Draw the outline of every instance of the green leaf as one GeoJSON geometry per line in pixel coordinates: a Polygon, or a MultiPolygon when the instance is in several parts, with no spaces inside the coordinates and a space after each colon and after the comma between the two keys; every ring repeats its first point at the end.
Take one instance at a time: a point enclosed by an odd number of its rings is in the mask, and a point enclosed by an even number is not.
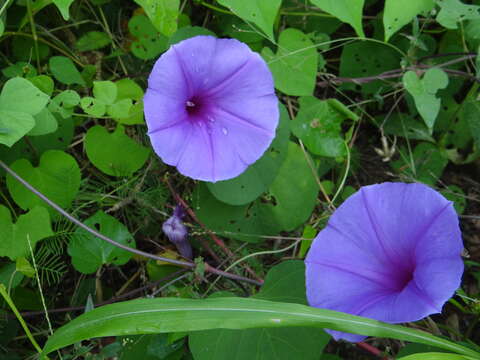
{"type": "Polygon", "coordinates": [[[458,23],[464,20],[476,20],[480,19],[480,6],[474,5],[469,5],[465,4],[458,0],[437,0],[438,4],[441,8],[436,18],[437,22],[438,22],[443,26],[448,29],[458,29],[458,23]]]}
{"type": "Polygon", "coordinates": [[[77,69],[72,61],[68,58],[64,56],[54,56],[49,59],[49,68],[56,80],[64,84],[69,85],[77,84],[80,85],[85,86],[85,82],[80,73],[77,69]]]}
{"type": "MultiPolygon", "coordinates": [[[[239,330],[227,330],[223,329],[194,332],[189,336],[189,345],[195,360],[220,360],[227,359],[233,352],[237,360],[266,359],[286,360],[291,359],[316,360],[330,338],[325,332],[319,329],[304,327],[296,327],[294,328],[266,328],[239,330]]],[[[260,291],[254,298],[268,300],[306,304],[305,291],[305,267],[303,261],[286,261],[272,268],[265,277],[265,282],[260,291]]]]}
{"type": "Polygon", "coordinates": [[[210,30],[206,28],[197,26],[186,26],[177,30],[168,40],[168,46],[173,45],[181,41],[192,37],[201,35],[210,36],[216,37],[216,34],[210,30]]]}
{"type": "Polygon", "coordinates": [[[29,81],[25,79],[17,77],[11,79],[6,82],[0,94],[0,110],[7,111],[27,113],[33,116],[39,113],[46,105],[49,99],[49,96],[42,92],[29,81]]]}
{"type": "Polygon", "coordinates": [[[144,92],[142,88],[133,80],[129,78],[125,78],[115,82],[117,89],[117,95],[116,100],[131,99],[137,101],[141,100],[144,96],[144,92]]]}
{"type": "Polygon", "coordinates": [[[207,183],[207,186],[211,193],[219,200],[231,205],[244,205],[254,200],[266,191],[277,175],[281,165],[286,157],[288,148],[289,130],[289,119],[288,114],[284,106],[280,104],[280,119],[275,138],[269,148],[262,157],[239,176],[233,179],[214,183],[207,183]]]}
{"type": "MultiPolygon", "coordinates": [[[[58,123],[58,127],[56,131],[50,134],[32,137],[29,139],[32,144],[39,154],[43,154],[46,150],[60,150],[65,151],[71,143],[73,137],[74,131],[74,124],[72,119],[63,119],[59,117],[56,117],[58,123]]],[[[28,146],[27,149],[28,152],[28,146]]]]}
{"type": "Polygon", "coordinates": [[[449,353],[438,353],[430,352],[428,353],[424,353],[414,354],[404,357],[398,358],[398,360],[464,360],[473,359],[470,357],[468,357],[460,355],[449,353]]]}
{"type": "Polygon", "coordinates": [[[5,28],[6,15],[6,11],[4,11],[0,16],[0,38],[3,35],[5,28]]]}
{"type": "Polygon", "coordinates": [[[93,81],[93,94],[96,99],[102,103],[106,105],[110,105],[114,103],[114,102],[117,97],[117,86],[111,81],[93,81]]]}
{"type": "Polygon", "coordinates": [[[118,125],[115,131],[111,134],[103,127],[98,125],[89,129],[85,136],[84,144],[88,159],[99,169],[106,174],[113,176],[130,176],[142,167],[148,158],[150,150],[134,141],[125,134],[123,126],[118,125]]]}
{"type": "Polygon", "coordinates": [[[243,241],[252,242],[257,242],[263,239],[258,236],[265,235],[276,235],[281,229],[271,214],[267,213],[264,205],[258,200],[250,204],[239,206],[232,206],[218,200],[213,196],[204,183],[199,183],[195,189],[192,198],[192,206],[195,210],[198,217],[208,228],[221,234],[225,233],[226,236],[243,241]]]}
{"type": "Polygon", "coordinates": [[[48,134],[56,131],[58,127],[57,121],[48,108],[43,108],[38,114],[34,116],[35,121],[35,125],[33,129],[29,131],[28,135],[32,136],[36,136],[48,134]]]}
{"type": "Polygon", "coordinates": [[[480,150],[480,102],[475,100],[466,101],[463,105],[463,115],[467,123],[474,141],[476,147],[480,150]]]}
{"type": "Polygon", "coordinates": [[[306,34],[296,29],[290,28],[285,30],[280,34],[277,52],[275,55],[270,48],[265,47],[262,51],[262,55],[267,62],[275,80],[275,87],[282,92],[288,95],[300,96],[305,95],[312,95],[316,82],[316,77],[319,55],[313,43],[306,34]]]}
{"type": "Polygon", "coordinates": [[[434,8],[435,4],[434,0],[404,0],[400,1],[396,0],[386,0],[384,10],[383,21],[385,32],[385,41],[388,41],[393,34],[412,21],[418,14],[428,12],[434,8]]]}
{"type": "Polygon", "coordinates": [[[93,116],[94,117],[101,117],[105,114],[107,107],[103,102],[95,98],[88,96],[84,97],[80,100],[80,105],[83,111],[89,115],[93,116]]]}
{"type": "MultiPolygon", "coordinates": [[[[25,257],[18,257],[16,261],[16,270],[26,276],[32,279],[35,274],[35,270],[29,262],[25,257]]],[[[45,210],[45,212],[48,216],[48,211],[45,210]]],[[[33,246],[32,244],[32,248],[33,250],[33,246]]]]}
{"type": "Polygon", "coordinates": [[[379,117],[379,124],[384,124],[383,128],[385,135],[393,135],[407,138],[407,139],[427,141],[432,142],[436,142],[430,134],[429,130],[425,124],[421,121],[412,117],[408,114],[404,114],[400,112],[391,114],[385,123],[383,123],[386,117],[384,116],[379,117]]]}
{"type": "Polygon", "coordinates": [[[135,300],[102,306],[80,316],[58,329],[48,340],[43,349],[43,355],[72,344],[95,337],[189,331],[196,331],[220,328],[230,329],[265,328],[275,328],[292,326],[324,328],[379,337],[385,337],[433,345],[457,353],[479,358],[480,354],[468,348],[421,331],[396,325],[387,324],[374,320],[324,309],[320,309],[297,304],[274,302],[250,298],[216,298],[201,300],[174,298],[156,298],[135,300]]]}
{"type": "Polygon", "coordinates": [[[119,123],[127,125],[142,124],[144,123],[143,110],[143,102],[144,90],[135,82],[127,77],[114,83],[117,87],[117,97],[114,104],[108,107],[108,112],[111,117],[119,123]]]}
{"type": "Polygon", "coordinates": [[[320,100],[314,97],[301,97],[299,100],[300,109],[296,117],[292,122],[291,127],[293,133],[304,142],[305,146],[314,154],[327,157],[336,157],[345,155],[345,148],[341,125],[343,121],[349,118],[354,120],[358,120],[358,116],[350,111],[336,99],[320,100]],[[342,106],[345,111],[339,111],[342,106]]]}
{"type": "Polygon", "coordinates": [[[228,8],[236,15],[244,20],[244,21],[253,23],[268,37],[270,41],[274,42],[273,26],[279,9],[281,4],[281,0],[271,0],[267,1],[261,0],[252,0],[248,1],[240,0],[216,0],[222,5],[228,8]]]}
{"type": "Polygon", "coordinates": [[[32,129],[35,125],[35,120],[30,114],[19,112],[9,111],[5,111],[0,108],[0,127],[2,130],[0,133],[0,144],[3,144],[9,147],[13,145],[32,129]]]}
{"type": "Polygon", "coordinates": [[[288,260],[290,261],[285,261],[271,268],[267,274],[263,285],[258,293],[252,297],[265,300],[302,304],[307,305],[305,282],[305,265],[303,261],[295,260],[288,260]]]}
{"type": "MultiPolygon", "coordinates": [[[[68,253],[72,258],[72,263],[77,270],[85,274],[89,274],[95,272],[103,265],[111,264],[122,265],[129,261],[133,254],[117,247],[98,238],[85,230],[81,228],[77,228],[70,241],[68,248],[68,253]]],[[[124,245],[135,248],[136,247],[134,239],[126,227],[115,218],[100,211],[84,221],[85,225],[96,229],[102,234],[124,245]]]]}
{"type": "Polygon", "coordinates": [[[362,26],[362,17],[364,2],[364,0],[310,0],[312,4],[318,7],[322,10],[336,17],[342,21],[347,23],[351,25],[354,29],[357,34],[361,39],[365,37],[362,26]]]}
{"type": "Polygon", "coordinates": [[[49,96],[51,96],[53,92],[54,88],[54,82],[52,78],[48,76],[44,75],[33,76],[27,79],[41,91],[49,96]]]}
{"type": "Polygon", "coordinates": [[[17,222],[13,225],[10,212],[5,206],[0,205],[0,227],[2,230],[0,233],[0,257],[3,256],[9,257],[12,261],[22,257],[29,257],[30,255],[28,240],[29,239],[33,250],[37,242],[45,238],[53,235],[50,222],[50,218],[47,210],[43,207],[38,206],[34,207],[27,213],[18,217],[17,222]]]}
{"type": "Polygon", "coordinates": [[[52,0],[53,2],[57,7],[61,13],[61,14],[64,19],[65,20],[69,20],[70,17],[69,10],[70,5],[75,1],[73,0],[52,0]]]}
{"type": "Polygon", "coordinates": [[[168,37],[172,35],[177,29],[177,20],[179,13],[180,0],[135,0],[136,3],[142,7],[152,23],[159,32],[168,37]]]}
{"type": "Polygon", "coordinates": [[[136,39],[131,45],[131,50],[134,55],[140,59],[147,60],[155,58],[167,49],[168,38],[160,33],[153,25],[151,21],[145,15],[137,15],[130,18],[128,25],[130,32],[136,39]]]}
{"type": "Polygon", "coordinates": [[[416,107],[418,111],[424,120],[431,133],[432,132],[435,121],[440,110],[441,100],[435,96],[438,90],[446,88],[449,80],[447,74],[442,70],[438,68],[432,68],[425,73],[422,79],[419,79],[416,73],[412,71],[407,71],[404,75],[402,80],[405,88],[414,99],[416,107]]]}
{"type": "Polygon", "coordinates": [[[66,90],[61,92],[56,96],[52,99],[48,107],[49,110],[54,113],[58,113],[63,119],[67,119],[73,115],[73,108],[80,103],[80,96],[76,91],[72,90],[66,90]]]}
{"type": "Polygon", "coordinates": [[[313,175],[313,171],[308,164],[305,155],[298,145],[290,142],[287,157],[280,169],[277,176],[269,189],[271,200],[269,203],[263,205],[266,209],[267,214],[285,231],[291,231],[300,225],[309,218],[315,206],[319,189],[317,184],[313,175]]]}
{"type": "MultiPolygon", "coordinates": [[[[364,42],[356,42],[344,45],[341,53],[339,76],[344,77],[358,78],[378,75],[387,71],[400,68],[400,55],[393,49],[385,45],[372,42],[362,41],[364,42]]],[[[384,82],[377,80],[361,85],[363,95],[369,95],[380,92],[381,88],[387,88],[384,82]]],[[[355,90],[357,84],[351,83],[341,85],[343,89],[355,90]]]]}
{"type": "Polygon", "coordinates": [[[14,263],[8,263],[0,268],[0,284],[2,284],[8,289],[14,288],[20,284],[24,277],[25,276],[17,271],[16,270],[16,264],[14,263]]]}
{"type": "Polygon", "coordinates": [[[0,128],[5,129],[0,134],[0,144],[4,144],[10,147],[26,134],[34,128],[35,124],[34,116],[40,113],[45,107],[50,97],[42,92],[29,81],[22,78],[17,77],[9,80],[4,85],[0,94],[0,128]]]}
{"type": "Polygon", "coordinates": [[[107,112],[109,116],[121,123],[123,123],[121,119],[128,118],[130,113],[133,106],[133,103],[131,99],[122,99],[112,104],[107,107],[107,112]]]}
{"type": "Polygon", "coordinates": [[[200,220],[209,228],[220,233],[224,232],[229,236],[243,241],[258,242],[260,235],[274,235],[283,230],[293,230],[309,217],[316,203],[318,189],[310,168],[307,163],[304,155],[297,144],[289,142],[287,157],[270,187],[267,194],[262,198],[244,206],[231,206],[219,201],[208,192],[204,184],[199,184],[193,195],[193,206],[200,220]]]}
{"type": "Polygon", "coordinates": [[[104,32],[96,31],[89,31],[80,37],[77,41],[75,45],[78,50],[82,52],[96,50],[103,48],[111,43],[111,39],[109,35],[104,32]]]}
{"type": "MultiPolygon", "coordinates": [[[[49,150],[42,154],[38,167],[33,167],[29,161],[25,159],[21,159],[14,162],[10,167],[16,172],[25,180],[50,199],[59,205],[64,208],[68,208],[79,191],[81,175],[79,166],[73,157],[62,151],[54,150],[49,150]]],[[[39,205],[45,205],[45,203],[11,176],[7,174],[7,188],[14,201],[24,210],[31,209],[39,205]]],[[[51,215],[56,213],[53,209],[48,207],[51,215]]]]}

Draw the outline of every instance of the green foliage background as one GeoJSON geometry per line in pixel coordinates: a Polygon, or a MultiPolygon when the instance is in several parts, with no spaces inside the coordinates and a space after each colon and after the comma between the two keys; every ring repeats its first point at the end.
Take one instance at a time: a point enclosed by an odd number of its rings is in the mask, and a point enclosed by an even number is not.
{"type": "MultiPolygon", "coordinates": [[[[196,260],[187,269],[122,250],[77,227],[0,168],[0,285],[4,301],[0,303],[0,359],[27,359],[37,351],[31,332],[38,343],[70,345],[48,356],[60,359],[230,359],[364,359],[376,357],[351,344],[330,342],[320,323],[298,327],[267,327],[266,319],[252,318],[252,327],[234,321],[229,329],[208,325],[208,315],[197,329],[189,324],[188,313],[178,313],[178,326],[165,331],[149,323],[136,326],[134,317],[113,329],[105,320],[106,333],[94,328],[85,336],[68,321],[87,311],[85,318],[101,319],[101,312],[88,314],[95,306],[144,296],[194,299],[217,298],[217,304],[236,304],[236,297],[267,300],[280,309],[304,309],[305,299],[303,259],[315,234],[323,228],[333,210],[362,185],[386,181],[418,181],[432,186],[454,202],[462,221],[466,254],[466,272],[462,286],[440,316],[417,323],[419,327],[441,337],[406,345],[397,339],[423,341],[398,335],[399,327],[374,333],[373,345],[388,355],[416,359],[474,359],[480,338],[480,253],[478,246],[480,114],[479,89],[480,1],[452,0],[62,0],[0,0],[0,160],[47,197],[93,229],[126,246],[170,259],[181,259],[160,228],[178,203],[188,208],[186,220],[196,260]],[[192,182],[161,162],[151,151],[143,115],[143,96],[154,61],[172,45],[197,34],[236,38],[261,55],[272,71],[282,114],[275,139],[263,157],[236,179],[214,183],[192,182]],[[213,267],[241,278],[234,280],[214,274],[213,267]],[[12,308],[18,309],[22,322],[13,318],[12,308]],[[101,334],[112,337],[78,342],[101,334]],[[462,355],[445,354],[440,351],[455,351],[462,355]]],[[[124,315],[131,310],[127,303],[117,305],[124,315]]],[[[358,329],[347,321],[346,329],[358,329]]]]}

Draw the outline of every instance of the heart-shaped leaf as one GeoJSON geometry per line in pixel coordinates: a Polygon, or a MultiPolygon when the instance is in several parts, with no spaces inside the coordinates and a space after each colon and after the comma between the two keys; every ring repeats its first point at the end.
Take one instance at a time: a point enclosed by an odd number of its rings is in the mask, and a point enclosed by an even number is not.
{"type": "Polygon", "coordinates": [[[33,208],[25,214],[18,217],[17,222],[13,225],[10,212],[5,206],[0,205],[0,228],[2,229],[0,233],[0,257],[4,256],[8,257],[12,260],[22,257],[30,257],[30,250],[28,241],[30,241],[30,246],[34,249],[37,242],[45,238],[53,235],[50,222],[50,218],[47,210],[43,207],[38,206],[33,208]]]}
{"type": "Polygon", "coordinates": [[[150,153],[149,149],[141,145],[126,135],[123,126],[118,125],[115,131],[110,134],[104,127],[97,125],[88,130],[84,140],[85,150],[89,159],[98,169],[107,174],[113,176],[129,176],[142,167],[146,161],[150,153]]]}
{"type": "MultiPolygon", "coordinates": [[[[132,257],[132,253],[128,252],[102,240],[91,234],[84,229],[78,228],[72,237],[68,247],[68,253],[72,258],[72,263],[77,270],[85,274],[89,274],[98,270],[102,265],[109,264],[121,265],[126,263],[132,257]]],[[[135,248],[135,242],[132,236],[126,227],[115,218],[100,211],[99,211],[83,222],[88,226],[96,229],[102,234],[114,240],[119,243],[135,248]]]]}
{"type": "Polygon", "coordinates": [[[50,97],[41,91],[29,81],[22,78],[17,77],[11,79],[6,82],[0,94],[0,129],[3,129],[0,133],[0,144],[4,144],[10,147],[26,134],[34,128],[36,123],[34,117],[44,109],[50,97]]]}
{"type": "Polygon", "coordinates": [[[414,71],[407,71],[403,77],[403,85],[408,92],[414,99],[416,107],[418,111],[424,120],[431,133],[432,132],[435,121],[440,110],[441,100],[435,96],[438,90],[446,88],[449,81],[447,74],[442,70],[438,68],[431,68],[425,74],[421,80],[414,71]]]}
{"type": "Polygon", "coordinates": [[[312,95],[315,86],[319,55],[313,43],[308,36],[299,30],[292,28],[285,30],[280,34],[277,53],[275,55],[270,48],[265,47],[262,51],[262,55],[267,62],[275,80],[275,87],[279,90],[288,95],[302,96],[303,95],[312,95]]]}
{"type": "MultiPolygon", "coordinates": [[[[53,201],[64,208],[68,208],[78,192],[80,185],[81,176],[79,166],[73,157],[62,151],[56,150],[47,150],[41,157],[40,162],[38,167],[34,167],[28,160],[22,159],[15,161],[11,166],[12,169],[38,190],[53,201]]],[[[7,187],[13,199],[22,209],[27,210],[39,205],[44,205],[43,201],[11,176],[7,175],[7,187]]],[[[51,214],[55,214],[54,210],[49,207],[51,214]]]]}

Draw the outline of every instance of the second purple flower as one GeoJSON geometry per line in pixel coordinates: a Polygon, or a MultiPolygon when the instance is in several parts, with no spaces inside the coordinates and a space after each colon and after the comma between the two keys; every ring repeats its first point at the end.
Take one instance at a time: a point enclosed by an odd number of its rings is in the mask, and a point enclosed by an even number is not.
{"type": "MultiPolygon", "coordinates": [[[[416,321],[432,314],[441,312],[444,304],[460,285],[463,269],[461,254],[463,247],[458,219],[452,203],[434,190],[422,184],[382,183],[363,187],[344,202],[330,218],[326,227],[316,237],[306,259],[306,284],[308,301],[311,306],[339,311],[371,318],[390,323],[396,323],[416,321]]],[[[365,336],[329,331],[336,339],[340,338],[355,342],[362,340],[365,336]]]]}
{"type": "Polygon", "coordinates": [[[248,46],[234,39],[219,39],[209,36],[197,36],[174,45],[158,59],[150,75],[144,100],[145,106],[145,115],[149,134],[154,150],[166,164],[176,166],[180,173],[195,179],[213,182],[232,178],[238,176],[251,164],[260,158],[274,138],[279,116],[278,101],[275,95],[272,76],[266,64],[260,56],[249,49],[248,46]]]}

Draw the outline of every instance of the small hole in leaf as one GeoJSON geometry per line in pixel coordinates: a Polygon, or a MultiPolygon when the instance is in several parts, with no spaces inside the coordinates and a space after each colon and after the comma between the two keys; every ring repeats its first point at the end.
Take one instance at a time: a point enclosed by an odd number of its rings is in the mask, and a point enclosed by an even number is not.
{"type": "Polygon", "coordinates": [[[100,224],[99,223],[95,223],[94,226],[97,231],[101,230],[100,229],[100,224]]]}

